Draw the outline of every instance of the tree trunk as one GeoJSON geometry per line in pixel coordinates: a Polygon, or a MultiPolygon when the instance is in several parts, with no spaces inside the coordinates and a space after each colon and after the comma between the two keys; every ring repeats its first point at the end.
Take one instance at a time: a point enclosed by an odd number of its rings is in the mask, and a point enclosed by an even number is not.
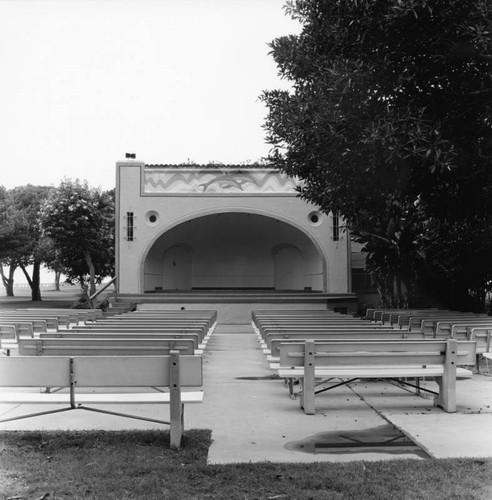
{"type": "Polygon", "coordinates": [[[95,269],[92,261],[91,256],[89,251],[84,251],[84,256],[86,260],[89,270],[89,296],[91,296],[96,292],[95,275],[95,269]]]}
{"type": "Polygon", "coordinates": [[[37,261],[35,261],[33,265],[33,275],[32,282],[33,284],[31,289],[32,291],[32,301],[42,301],[41,291],[40,286],[41,285],[40,280],[40,273],[41,263],[37,261]]]}
{"type": "Polygon", "coordinates": [[[55,271],[55,289],[58,293],[60,290],[60,284],[61,272],[59,271],[55,271]]]}
{"type": "Polygon", "coordinates": [[[14,297],[14,274],[18,264],[10,262],[9,266],[9,275],[10,276],[6,277],[3,269],[3,265],[0,265],[0,275],[8,297],[14,297]]]}
{"type": "Polygon", "coordinates": [[[29,275],[24,265],[20,263],[20,267],[24,274],[26,278],[31,289],[31,301],[41,301],[42,299],[40,289],[40,262],[35,261],[33,265],[33,274],[32,279],[29,275]]]}

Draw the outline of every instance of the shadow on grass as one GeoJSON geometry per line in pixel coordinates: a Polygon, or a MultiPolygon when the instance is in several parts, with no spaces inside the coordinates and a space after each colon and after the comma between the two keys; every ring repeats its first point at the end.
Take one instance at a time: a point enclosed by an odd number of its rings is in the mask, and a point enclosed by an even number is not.
{"type": "Polygon", "coordinates": [[[24,499],[146,499],[265,499],[274,500],[297,499],[438,499],[481,499],[490,498],[484,488],[492,479],[490,462],[485,460],[397,460],[373,462],[282,464],[268,462],[249,464],[207,465],[207,453],[212,440],[209,430],[189,430],[185,432],[181,449],[175,452],[169,448],[169,432],[154,431],[23,432],[3,432],[0,437],[0,500],[9,498],[24,499]]]}

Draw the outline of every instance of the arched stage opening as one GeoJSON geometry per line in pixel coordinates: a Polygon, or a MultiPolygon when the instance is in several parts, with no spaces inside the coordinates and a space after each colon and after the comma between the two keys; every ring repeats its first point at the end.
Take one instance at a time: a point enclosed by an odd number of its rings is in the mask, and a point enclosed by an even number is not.
{"type": "Polygon", "coordinates": [[[269,216],[246,212],[220,212],[193,218],[168,229],[158,236],[143,259],[143,292],[170,291],[217,290],[323,291],[323,285],[326,281],[327,265],[326,259],[305,232],[288,223],[269,216]]]}

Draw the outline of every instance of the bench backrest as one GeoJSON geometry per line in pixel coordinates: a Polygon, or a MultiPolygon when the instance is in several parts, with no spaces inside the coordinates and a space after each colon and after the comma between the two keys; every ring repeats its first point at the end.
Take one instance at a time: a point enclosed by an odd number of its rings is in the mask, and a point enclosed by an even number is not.
{"type": "Polygon", "coordinates": [[[35,309],[27,308],[25,309],[16,309],[15,311],[18,313],[24,313],[33,314],[41,316],[48,316],[60,318],[64,321],[66,317],[70,323],[86,322],[89,318],[89,314],[86,310],[82,309],[63,309],[51,308],[47,309],[41,308],[35,309]]]}
{"type": "MultiPolygon", "coordinates": [[[[167,387],[170,383],[171,356],[121,356],[67,357],[63,356],[38,358],[32,357],[13,356],[11,357],[0,357],[0,387],[63,387],[70,386],[72,379],[78,387],[167,387]]],[[[198,356],[179,355],[179,375],[181,387],[198,387],[203,384],[202,375],[202,358],[198,356]]]]}
{"type": "Polygon", "coordinates": [[[117,326],[109,325],[105,326],[96,324],[92,327],[85,326],[83,327],[74,327],[69,331],[83,333],[98,332],[105,332],[112,333],[116,332],[121,333],[131,333],[142,334],[146,333],[165,334],[171,334],[182,335],[189,334],[196,335],[201,342],[205,336],[205,332],[201,329],[192,327],[186,328],[174,328],[176,327],[169,328],[152,326],[132,325],[133,326],[125,325],[117,326]]]}
{"type": "Polygon", "coordinates": [[[90,320],[93,321],[99,318],[103,317],[103,311],[100,309],[83,309],[61,308],[27,308],[24,310],[36,312],[42,311],[49,312],[54,311],[63,313],[76,314],[80,316],[85,317],[90,320]]]}
{"type": "Polygon", "coordinates": [[[435,328],[435,324],[439,321],[446,320],[466,320],[472,318],[487,317],[484,315],[482,316],[470,313],[462,313],[456,314],[444,314],[423,316],[421,315],[400,317],[398,323],[401,326],[408,326],[408,328],[419,328],[423,330],[431,331],[435,328]]]}
{"type": "Polygon", "coordinates": [[[274,329],[281,330],[285,330],[295,328],[311,328],[315,329],[340,327],[347,328],[362,328],[375,329],[388,328],[387,326],[355,321],[333,322],[315,322],[309,321],[303,322],[294,321],[290,322],[282,322],[261,324],[257,326],[257,329],[261,331],[266,331],[274,329]]]}
{"type": "Polygon", "coordinates": [[[16,311],[0,312],[0,318],[8,317],[9,318],[17,318],[29,320],[34,320],[38,319],[45,320],[49,322],[56,322],[65,326],[71,324],[70,316],[66,314],[62,314],[37,312],[24,311],[16,311]]]}
{"type": "Polygon", "coordinates": [[[261,327],[259,331],[267,333],[273,331],[286,331],[286,332],[298,329],[307,329],[315,331],[321,331],[325,330],[328,331],[338,329],[342,330],[359,329],[364,329],[368,331],[396,330],[389,327],[381,325],[377,325],[356,323],[351,324],[345,323],[334,323],[332,324],[328,323],[326,324],[319,324],[315,325],[309,324],[286,324],[282,325],[261,327]]]}
{"type": "Polygon", "coordinates": [[[475,341],[477,342],[477,352],[483,353],[486,352],[491,352],[492,334],[492,329],[487,329],[480,327],[475,328],[471,328],[471,329],[468,335],[468,340],[475,341]]]}
{"type": "Polygon", "coordinates": [[[110,323],[104,323],[94,322],[96,323],[79,326],[75,326],[71,329],[83,331],[82,330],[90,331],[88,330],[107,329],[118,329],[122,328],[129,329],[135,328],[176,331],[184,331],[193,330],[199,332],[203,332],[207,330],[203,327],[185,324],[181,325],[167,325],[158,323],[132,322],[110,323]]]}
{"type": "Polygon", "coordinates": [[[457,349],[457,365],[475,365],[476,343],[469,341],[460,342],[453,340],[436,340],[414,341],[407,341],[361,342],[357,341],[351,342],[311,342],[284,344],[280,345],[280,367],[297,367],[304,366],[305,349],[311,349],[314,355],[316,366],[377,366],[418,365],[445,365],[447,349],[457,349]]]}
{"type": "Polygon", "coordinates": [[[467,321],[441,321],[436,324],[435,331],[435,335],[448,334],[452,336],[457,333],[466,333],[471,328],[475,326],[481,326],[488,327],[492,329],[492,318],[487,320],[479,319],[471,319],[467,321]]]}
{"type": "Polygon", "coordinates": [[[123,355],[127,354],[142,355],[162,355],[169,354],[171,350],[176,350],[183,354],[194,354],[194,343],[192,339],[107,339],[24,339],[20,338],[18,342],[20,356],[43,356],[76,355],[80,356],[95,355],[123,355]]]}
{"type": "Polygon", "coordinates": [[[411,332],[399,330],[385,329],[378,331],[373,331],[365,329],[359,329],[358,328],[345,330],[341,329],[328,330],[319,332],[310,330],[300,330],[289,332],[274,332],[266,334],[264,337],[268,345],[273,339],[281,339],[298,338],[304,340],[314,339],[319,340],[334,338],[345,338],[346,340],[357,339],[370,339],[375,338],[379,339],[387,337],[388,340],[395,339],[411,338],[416,339],[425,339],[424,335],[419,332],[411,332]]]}
{"type": "Polygon", "coordinates": [[[348,335],[348,339],[351,335],[357,338],[362,338],[366,335],[375,335],[380,336],[392,333],[397,334],[401,338],[404,333],[400,330],[396,330],[389,328],[384,328],[372,329],[364,327],[349,327],[351,328],[338,327],[317,329],[311,328],[298,328],[287,329],[267,330],[264,332],[260,332],[261,336],[268,343],[268,339],[279,338],[291,338],[300,334],[302,338],[312,338],[316,339],[320,337],[335,335],[343,336],[348,335]]]}
{"type": "Polygon", "coordinates": [[[20,331],[26,331],[31,335],[34,331],[39,332],[47,332],[48,324],[46,320],[36,319],[24,319],[16,317],[11,318],[9,317],[0,317],[0,323],[5,324],[12,324],[18,327],[20,331]]]}
{"type": "Polygon", "coordinates": [[[461,313],[457,311],[445,310],[437,310],[433,309],[425,310],[420,310],[418,309],[412,310],[398,310],[394,311],[382,312],[380,316],[380,320],[384,323],[399,324],[400,317],[403,321],[410,316],[418,316],[422,317],[440,315],[445,316],[450,314],[454,315],[461,314],[461,313]]]}
{"type": "Polygon", "coordinates": [[[138,319],[132,320],[124,320],[126,321],[118,320],[116,321],[110,319],[106,320],[100,320],[96,322],[85,325],[83,327],[92,328],[111,326],[116,327],[124,326],[128,327],[137,326],[143,326],[159,328],[176,329],[191,329],[191,328],[205,332],[209,329],[209,326],[205,324],[189,323],[188,322],[172,323],[161,322],[157,320],[145,320],[147,319],[139,320],[138,319]]]}
{"type": "Polygon", "coordinates": [[[297,343],[312,339],[316,342],[356,342],[377,342],[396,341],[419,340],[425,340],[421,334],[417,333],[410,333],[406,331],[404,335],[395,332],[382,335],[359,335],[355,334],[343,335],[338,334],[313,336],[314,335],[293,335],[288,338],[271,338],[267,343],[271,351],[271,356],[280,357],[280,346],[285,343],[297,343]]]}
{"type": "Polygon", "coordinates": [[[374,321],[382,321],[384,316],[385,320],[389,320],[389,315],[393,313],[404,313],[410,311],[416,312],[420,312],[424,314],[428,312],[435,312],[446,311],[441,309],[436,308],[432,308],[412,309],[414,310],[396,308],[388,309],[370,309],[370,308],[366,310],[366,314],[365,318],[374,321]]]}
{"type": "Polygon", "coordinates": [[[155,308],[153,309],[143,309],[137,305],[137,310],[125,313],[123,314],[133,315],[138,316],[136,315],[142,314],[144,315],[149,314],[158,315],[159,317],[176,318],[196,318],[205,319],[213,323],[217,320],[218,315],[216,310],[168,310],[155,308]]]}
{"type": "Polygon", "coordinates": [[[113,331],[108,332],[103,330],[98,331],[75,332],[72,330],[42,333],[39,336],[40,339],[76,339],[87,340],[89,341],[93,339],[109,339],[117,341],[119,339],[142,339],[140,338],[151,339],[183,340],[185,339],[192,340],[195,348],[198,348],[199,338],[197,334],[171,334],[151,332],[142,332],[136,331],[127,333],[118,331],[112,332],[113,331]]]}

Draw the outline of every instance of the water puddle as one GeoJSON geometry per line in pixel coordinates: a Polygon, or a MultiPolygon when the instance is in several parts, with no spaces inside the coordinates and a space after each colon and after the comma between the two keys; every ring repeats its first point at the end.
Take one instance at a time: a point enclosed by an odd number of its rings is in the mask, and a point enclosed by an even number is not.
{"type": "Polygon", "coordinates": [[[285,448],[289,450],[312,454],[343,454],[378,453],[395,455],[412,454],[421,458],[429,458],[428,454],[395,427],[389,424],[383,425],[362,430],[343,430],[319,433],[308,437],[303,440],[290,442],[285,445],[285,448]]]}

